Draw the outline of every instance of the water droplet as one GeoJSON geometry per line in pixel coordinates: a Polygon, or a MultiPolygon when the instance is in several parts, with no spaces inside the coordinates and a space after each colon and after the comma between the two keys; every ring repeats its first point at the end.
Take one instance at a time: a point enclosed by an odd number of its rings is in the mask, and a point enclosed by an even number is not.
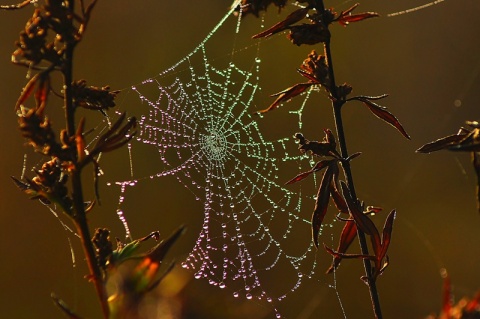
{"type": "Polygon", "coordinates": [[[252,295],[249,293],[247,293],[246,296],[247,299],[250,300],[252,299],[252,295]]]}

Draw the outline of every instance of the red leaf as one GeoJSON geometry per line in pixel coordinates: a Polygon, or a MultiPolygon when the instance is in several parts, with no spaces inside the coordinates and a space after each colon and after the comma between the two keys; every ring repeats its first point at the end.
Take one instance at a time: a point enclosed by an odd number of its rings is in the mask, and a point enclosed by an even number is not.
{"type": "Polygon", "coordinates": [[[333,176],[332,181],[330,185],[330,193],[335,205],[340,212],[342,213],[349,214],[349,210],[346,202],[342,195],[340,193],[339,189],[338,170],[338,166],[337,169],[333,176]]]}
{"type": "MultiPolygon", "coordinates": [[[[350,220],[346,222],[341,234],[339,244],[337,248],[337,252],[341,254],[345,254],[345,253],[355,238],[357,233],[357,228],[355,222],[350,220]]],[[[332,264],[326,273],[330,273],[334,271],[339,265],[342,259],[341,255],[336,255],[332,264]]]]}
{"type": "Polygon", "coordinates": [[[291,25],[305,18],[309,10],[309,8],[305,7],[307,8],[302,8],[295,11],[286,17],[286,19],[276,24],[268,29],[253,36],[251,37],[255,39],[258,38],[266,37],[265,38],[282,31],[286,30],[291,25]]]}
{"type": "Polygon", "coordinates": [[[333,180],[330,186],[330,193],[337,209],[342,213],[348,214],[349,212],[347,204],[345,200],[338,190],[338,187],[334,181],[333,180]]]}
{"type": "Polygon", "coordinates": [[[356,3],[346,10],[341,12],[339,16],[340,17],[351,14],[351,12],[359,6],[359,3],[356,3]]]}
{"type": "Polygon", "coordinates": [[[480,305],[480,291],[478,292],[477,292],[473,299],[467,303],[466,307],[465,305],[465,310],[467,313],[471,313],[479,309],[480,305]]]}
{"type": "Polygon", "coordinates": [[[367,206],[366,210],[365,208],[365,213],[368,214],[377,214],[382,211],[382,208],[380,207],[371,206],[367,206]]]}
{"type": "Polygon", "coordinates": [[[349,157],[345,160],[350,161],[356,158],[362,154],[361,152],[357,152],[349,156],[349,157]]]}
{"type": "Polygon", "coordinates": [[[463,139],[469,134],[466,133],[462,134],[457,134],[444,137],[431,142],[424,145],[418,149],[417,148],[416,152],[421,153],[428,153],[440,150],[445,149],[463,140],[463,139]]]}
{"type": "Polygon", "coordinates": [[[38,87],[35,93],[36,104],[37,108],[41,108],[45,106],[50,89],[50,78],[47,73],[47,75],[40,76],[40,79],[38,87]]]}
{"type": "Polygon", "coordinates": [[[301,69],[297,69],[297,70],[301,75],[305,77],[310,81],[316,84],[320,84],[320,83],[316,77],[314,75],[307,72],[301,69]]]}
{"type": "Polygon", "coordinates": [[[350,192],[346,184],[342,180],[342,191],[343,195],[346,200],[349,210],[356,223],[358,228],[365,233],[370,236],[373,248],[375,252],[380,251],[381,247],[381,241],[380,236],[378,230],[372,220],[360,210],[358,203],[351,198],[350,192]]]}
{"type": "Polygon", "coordinates": [[[392,210],[390,214],[388,215],[383,229],[382,238],[381,250],[375,253],[375,254],[379,260],[383,259],[386,254],[387,251],[391,240],[391,236],[393,228],[393,223],[396,216],[396,214],[395,210],[392,210]]]}
{"type": "Polygon", "coordinates": [[[363,13],[351,15],[350,14],[339,17],[340,18],[335,21],[337,21],[343,26],[347,26],[349,23],[362,21],[366,19],[377,17],[379,16],[379,14],[374,12],[366,12],[364,13],[363,13]]]}
{"type": "Polygon", "coordinates": [[[450,312],[453,305],[452,302],[451,286],[450,279],[446,270],[442,268],[442,276],[444,279],[442,290],[442,309],[441,313],[440,318],[450,318],[450,312]]]}
{"type": "Polygon", "coordinates": [[[393,114],[386,110],[386,108],[379,105],[375,103],[368,99],[362,97],[358,97],[354,99],[357,99],[363,102],[370,110],[374,115],[381,119],[385,121],[396,128],[400,133],[408,139],[410,139],[410,137],[396,117],[393,114]]]}
{"type": "Polygon", "coordinates": [[[255,112],[258,114],[262,114],[273,110],[277,108],[282,102],[287,101],[296,96],[302,93],[311,86],[315,84],[313,83],[299,83],[295,85],[282,91],[272,95],[273,96],[278,96],[278,98],[266,109],[255,112]]]}
{"type": "Polygon", "coordinates": [[[297,176],[285,183],[286,185],[291,184],[292,184],[301,180],[302,180],[311,174],[322,169],[328,165],[331,161],[332,160],[324,160],[317,162],[313,168],[309,171],[304,172],[297,175],[297,176]]]}
{"type": "Polygon", "coordinates": [[[299,174],[292,179],[285,183],[285,185],[292,184],[296,182],[300,181],[304,179],[314,172],[315,171],[311,170],[299,174]]]}
{"type": "Polygon", "coordinates": [[[312,217],[312,233],[315,246],[318,248],[318,238],[321,226],[327,210],[330,196],[329,187],[333,177],[334,167],[333,169],[334,164],[330,164],[324,174],[318,191],[317,196],[316,202],[314,210],[312,217]]]}
{"type": "Polygon", "coordinates": [[[15,111],[17,111],[20,107],[28,98],[31,94],[39,77],[39,74],[35,74],[24,87],[20,96],[16,103],[15,107],[15,111]]]}

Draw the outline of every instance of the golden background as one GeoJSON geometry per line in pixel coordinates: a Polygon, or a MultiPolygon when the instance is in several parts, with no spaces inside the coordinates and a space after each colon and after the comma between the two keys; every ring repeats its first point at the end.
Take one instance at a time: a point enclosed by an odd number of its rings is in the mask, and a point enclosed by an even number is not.
{"type": "MultiPolygon", "coordinates": [[[[427,155],[414,153],[424,143],[456,132],[465,120],[478,120],[480,97],[480,2],[473,0],[448,0],[418,12],[389,18],[385,14],[423,4],[422,1],[382,1],[364,0],[356,11],[377,11],[384,16],[346,27],[334,26],[332,43],[337,83],[350,82],[356,94],[377,95],[388,92],[389,97],[381,102],[398,117],[413,139],[409,142],[393,129],[373,116],[361,104],[345,106],[344,119],[350,152],[362,151],[363,155],[352,163],[358,196],[370,204],[381,206],[387,211],[396,208],[397,214],[389,253],[391,265],[377,281],[385,318],[421,318],[440,309],[442,280],[438,272],[444,266],[450,274],[457,300],[464,296],[472,296],[480,287],[480,216],[476,209],[475,192],[476,179],[468,154],[444,152],[427,155]]],[[[25,153],[31,154],[18,133],[13,107],[24,83],[26,70],[11,64],[10,59],[19,32],[30,15],[32,8],[13,12],[0,11],[0,100],[4,111],[1,124],[0,189],[0,318],[58,318],[63,316],[51,301],[49,293],[54,292],[88,318],[98,318],[98,305],[93,290],[82,277],[87,272],[78,242],[71,234],[77,266],[73,267],[67,235],[56,218],[37,202],[28,200],[12,183],[10,175],[20,177],[25,153]]],[[[97,86],[109,85],[114,89],[124,89],[160,72],[173,64],[197,46],[227,11],[230,1],[213,0],[205,1],[117,0],[99,1],[86,36],[75,53],[75,77],[97,86]]],[[[165,237],[180,224],[188,225],[188,231],[168,257],[181,260],[193,246],[202,223],[202,203],[193,201],[193,195],[171,178],[160,179],[142,196],[128,199],[135,203],[135,210],[126,213],[135,237],[139,237],[158,229],[165,237]]],[[[178,307],[183,308],[185,318],[273,318],[270,308],[232,296],[232,292],[209,286],[205,280],[194,280],[191,273],[178,269],[167,286],[182,290],[174,298],[165,286],[161,287],[166,309],[178,307]]],[[[261,103],[257,108],[265,108],[272,100],[268,95],[304,80],[294,71],[313,47],[294,47],[280,34],[262,44],[261,103]]],[[[283,311],[288,318],[341,318],[335,291],[324,284],[313,282],[287,300],[283,311]]],[[[372,317],[367,288],[358,278],[363,274],[360,261],[344,261],[337,274],[338,291],[348,319],[372,317]]],[[[93,227],[109,227],[115,236],[123,237],[123,230],[115,215],[117,189],[101,186],[103,204],[89,216],[93,227]]],[[[311,139],[321,139],[323,128],[332,127],[329,101],[322,95],[313,99],[306,112],[305,128],[311,139]]],[[[128,171],[126,151],[107,155],[109,160],[102,167],[107,171],[128,171]]],[[[217,35],[224,38],[227,53],[231,51],[233,31],[225,26],[217,35]]],[[[252,16],[242,22],[242,30],[255,34],[258,22],[252,16]]],[[[267,25],[284,18],[272,6],[267,13],[267,25]]],[[[352,2],[326,1],[326,5],[346,9],[352,2]]],[[[53,116],[54,128],[61,128],[62,116],[53,116]]],[[[287,104],[275,112],[282,115],[290,110],[287,104]]],[[[27,165],[35,165],[34,156],[28,155],[27,165]]],[[[62,113],[52,105],[47,114],[62,113]]],[[[268,134],[280,128],[273,122],[268,134]]],[[[383,224],[385,214],[380,214],[379,225],[383,224]]],[[[281,132],[288,137],[296,132],[281,132]]],[[[120,102],[119,107],[127,107],[126,102],[120,102]]],[[[284,179],[293,177],[291,172],[284,179]]]]}

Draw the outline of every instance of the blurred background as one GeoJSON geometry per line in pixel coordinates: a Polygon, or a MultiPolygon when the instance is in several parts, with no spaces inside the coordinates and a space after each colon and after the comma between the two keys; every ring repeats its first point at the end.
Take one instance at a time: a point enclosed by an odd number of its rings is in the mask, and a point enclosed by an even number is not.
{"type": "MultiPolygon", "coordinates": [[[[445,267],[450,275],[457,300],[464,296],[473,296],[480,287],[480,220],[475,197],[476,178],[467,153],[438,152],[430,155],[416,154],[415,150],[427,142],[456,132],[466,120],[479,120],[480,73],[480,2],[473,0],[448,0],[420,11],[392,17],[386,14],[425,4],[426,1],[410,0],[395,2],[364,0],[356,11],[377,11],[382,17],[344,27],[333,26],[333,51],[337,83],[348,82],[354,87],[354,93],[369,95],[390,94],[382,103],[398,117],[412,138],[409,142],[392,128],[374,117],[361,105],[348,105],[343,112],[350,153],[362,151],[362,156],[352,164],[358,196],[369,204],[398,210],[390,250],[390,268],[377,280],[385,318],[422,318],[440,309],[442,281],[439,270],[445,267]]],[[[21,176],[26,153],[28,168],[36,164],[35,158],[18,133],[14,105],[26,81],[25,70],[10,63],[15,41],[31,14],[32,7],[17,11],[0,13],[0,97],[5,112],[0,129],[2,140],[0,163],[0,313],[2,318],[58,318],[62,316],[49,297],[53,291],[87,318],[98,318],[99,310],[93,288],[82,278],[87,272],[78,240],[63,228],[57,219],[38,202],[28,200],[13,184],[9,176],[21,176]],[[73,267],[69,241],[77,258],[73,267]]],[[[96,86],[110,85],[114,89],[125,89],[168,68],[195,48],[227,12],[230,1],[214,0],[202,1],[118,0],[114,2],[99,1],[86,36],[76,51],[74,76],[96,86]]],[[[169,260],[181,261],[192,249],[203,222],[203,204],[194,200],[194,196],[173,178],[166,177],[149,186],[148,191],[129,198],[136,208],[125,212],[135,238],[156,230],[165,237],[182,223],[189,229],[169,254],[169,260]]],[[[233,297],[232,291],[210,286],[206,280],[195,280],[192,273],[177,267],[155,293],[165,318],[273,318],[274,314],[268,305],[233,297]]],[[[344,261],[336,275],[336,291],[328,287],[329,280],[320,279],[312,280],[282,303],[282,313],[288,318],[342,318],[342,310],[337,297],[338,292],[347,318],[372,318],[367,288],[359,278],[363,273],[361,261],[344,261]]],[[[261,91],[255,102],[255,110],[267,107],[273,99],[268,96],[303,80],[295,71],[313,47],[294,47],[280,34],[261,44],[261,91]]],[[[322,139],[322,128],[334,128],[329,102],[323,94],[316,94],[305,108],[303,133],[311,139],[322,139]]],[[[90,216],[92,226],[110,228],[114,236],[123,238],[125,231],[115,215],[119,190],[101,185],[102,203],[90,216]]],[[[241,59],[245,47],[251,48],[253,43],[233,43],[236,20],[232,18],[217,33],[212,53],[221,58],[232,52],[241,59]]],[[[128,153],[122,151],[108,154],[102,167],[106,173],[105,181],[115,181],[114,172],[128,173],[128,153]]],[[[279,131],[278,121],[285,121],[289,110],[297,109],[294,101],[279,109],[264,125],[267,135],[291,136],[294,132],[279,131]]],[[[242,22],[241,31],[249,35],[257,33],[262,21],[251,16],[242,22]]],[[[265,25],[269,26],[283,18],[293,8],[280,12],[272,6],[265,15],[265,25]]],[[[48,112],[57,128],[62,126],[61,110],[51,106],[48,112]]],[[[324,2],[340,11],[352,5],[351,1],[332,0],[324,2]]],[[[122,92],[119,96],[119,110],[131,107],[129,99],[123,100],[122,92]]],[[[286,181],[299,172],[282,172],[286,181]]],[[[380,214],[377,225],[382,226],[385,215],[380,214]]],[[[319,258],[328,258],[325,252],[319,252],[319,258]]],[[[336,242],[339,232],[331,231],[336,242]]],[[[306,206],[307,214],[314,208],[306,206]]]]}

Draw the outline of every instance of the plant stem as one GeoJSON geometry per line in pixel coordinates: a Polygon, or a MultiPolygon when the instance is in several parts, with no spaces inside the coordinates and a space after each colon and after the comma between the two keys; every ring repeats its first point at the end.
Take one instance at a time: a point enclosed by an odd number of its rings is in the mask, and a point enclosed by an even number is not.
{"type": "Polygon", "coordinates": [[[95,287],[101,306],[104,318],[109,318],[109,313],[108,298],[104,283],[102,278],[102,274],[97,262],[95,251],[91,241],[91,237],[83,202],[82,185],[79,171],[75,171],[72,175],[73,196],[75,211],[74,219],[77,230],[80,236],[82,245],[90,273],[89,278],[93,283],[95,287]]]}
{"type": "MultiPolygon", "coordinates": [[[[71,177],[73,205],[73,219],[78,232],[80,236],[83,249],[90,273],[89,278],[93,282],[100,302],[104,318],[109,318],[109,313],[108,298],[103,279],[101,270],[98,265],[96,256],[91,237],[89,226],[87,221],[83,194],[83,190],[81,178],[81,173],[82,169],[77,164],[78,159],[77,155],[73,160],[75,164],[71,177]]],[[[75,134],[75,107],[73,103],[73,94],[72,90],[73,74],[73,55],[76,42],[73,39],[66,42],[65,55],[64,63],[62,67],[62,71],[64,79],[64,98],[66,125],[67,134],[70,138],[74,138],[75,134]]],[[[69,1],[69,8],[70,12],[74,12],[74,5],[75,1],[69,1]]],[[[75,145],[70,146],[75,148],[75,145]]]]}
{"type": "MultiPolygon", "coordinates": [[[[330,38],[323,44],[329,72],[330,84],[330,91],[336,130],[342,158],[347,159],[349,155],[348,153],[341,111],[345,101],[338,96],[337,88],[335,78],[331,51],[330,38]]],[[[381,307],[375,281],[372,277],[372,267],[370,261],[367,259],[363,259],[363,263],[370,293],[371,300],[375,318],[382,319],[381,307]]],[[[354,200],[358,201],[354,185],[352,172],[349,161],[342,161],[342,165],[344,170],[346,181],[351,195],[354,200]]],[[[368,247],[365,234],[358,226],[357,228],[357,233],[362,254],[365,255],[369,255],[368,247]]],[[[318,3],[317,8],[322,12],[326,11],[322,0],[316,2],[318,3]]]]}
{"type": "MultiPolygon", "coordinates": [[[[382,319],[382,316],[380,302],[375,280],[372,277],[372,267],[370,261],[367,259],[363,259],[363,262],[368,285],[375,318],[382,319]]],[[[348,157],[348,153],[346,145],[346,141],[343,126],[341,111],[341,107],[343,103],[338,103],[332,102],[334,113],[335,124],[340,147],[341,151],[341,155],[344,159],[348,157]]],[[[357,198],[352,175],[350,164],[348,161],[342,161],[342,165],[345,173],[346,181],[351,195],[357,202],[357,198]]],[[[358,226],[357,228],[357,233],[362,254],[365,255],[369,255],[368,247],[365,234],[358,226]]]]}

